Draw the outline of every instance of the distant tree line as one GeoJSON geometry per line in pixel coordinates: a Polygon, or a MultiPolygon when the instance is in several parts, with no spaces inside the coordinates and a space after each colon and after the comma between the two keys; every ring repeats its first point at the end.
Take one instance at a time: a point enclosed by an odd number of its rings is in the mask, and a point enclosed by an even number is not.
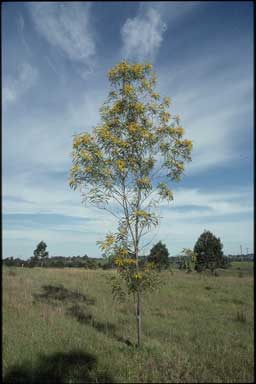
{"type": "MultiPolygon", "coordinates": [[[[200,272],[206,269],[213,271],[219,268],[228,268],[233,261],[254,261],[254,254],[242,255],[230,255],[224,256],[222,250],[222,244],[219,238],[216,238],[210,231],[204,231],[199,237],[195,245],[193,250],[184,248],[179,256],[170,256],[169,252],[165,244],[160,241],[152,247],[148,256],[139,256],[139,263],[142,265],[147,262],[153,262],[159,271],[166,269],[176,268],[190,272],[194,269],[200,272]]],[[[86,255],[82,256],[72,256],[68,257],[60,256],[52,256],[51,258],[46,250],[47,246],[45,242],[41,241],[33,252],[33,256],[26,260],[18,258],[10,257],[2,259],[2,263],[7,266],[26,267],[67,268],[67,267],[78,268],[95,269],[99,268],[106,269],[115,269],[115,264],[111,258],[91,258],[86,255]]]]}
{"type": "MultiPolygon", "coordinates": [[[[59,256],[53,256],[46,259],[42,262],[35,261],[31,258],[26,260],[19,258],[9,257],[2,259],[2,264],[8,266],[25,267],[34,267],[39,266],[51,268],[65,268],[69,267],[76,268],[83,268],[92,269],[101,268],[105,270],[110,269],[114,269],[115,265],[110,261],[103,258],[93,258],[86,256],[73,256],[69,257],[59,256]]],[[[159,265],[157,268],[161,270],[166,269],[175,269],[188,270],[189,268],[188,264],[190,261],[188,257],[181,254],[182,255],[176,256],[168,256],[168,262],[163,265],[159,265]]],[[[230,255],[226,256],[223,256],[224,265],[229,266],[231,262],[236,261],[253,261],[253,257],[250,257],[238,255],[230,255]]],[[[138,261],[142,264],[146,262],[148,256],[140,256],[138,261]]]]}
{"type": "Polygon", "coordinates": [[[71,256],[73,257],[56,256],[48,257],[43,260],[35,260],[32,256],[29,260],[24,260],[19,258],[9,257],[2,260],[2,263],[7,266],[25,267],[29,267],[31,268],[35,267],[58,268],[62,268],[69,267],[94,269],[99,268],[103,268],[104,259],[94,258],[90,258],[86,255],[84,256],[71,256]]]}
{"type": "Polygon", "coordinates": [[[46,251],[47,246],[45,242],[41,241],[37,246],[33,253],[33,256],[27,260],[23,260],[19,258],[15,258],[11,257],[3,259],[3,264],[7,266],[28,267],[32,268],[33,267],[60,268],[69,267],[82,268],[95,269],[103,266],[102,265],[103,259],[94,258],[90,258],[86,255],[82,256],[73,256],[69,257],[59,256],[55,256],[49,257],[49,253],[46,251]]]}
{"type": "Polygon", "coordinates": [[[252,252],[251,254],[241,255],[242,254],[234,255],[230,255],[230,254],[226,256],[230,262],[237,261],[254,261],[254,255],[252,252]]]}

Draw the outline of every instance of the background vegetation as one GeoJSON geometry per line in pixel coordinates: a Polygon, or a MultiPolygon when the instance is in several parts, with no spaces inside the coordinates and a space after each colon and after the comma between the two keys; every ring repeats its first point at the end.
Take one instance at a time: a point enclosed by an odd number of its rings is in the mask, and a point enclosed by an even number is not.
{"type": "Polygon", "coordinates": [[[7,383],[48,381],[76,383],[81,382],[241,382],[253,382],[253,263],[249,262],[232,263],[232,268],[218,270],[218,277],[211,275],[210,271],[205,271],[200,274],[194,271],[190,273],[174,268],[170,271],[160,272],[164,283],[158,290],[144,299],[143,314],[143,347],[139,350],[135,348],[136,336],[134,313],[134,305],[132,301],[119,304],[112,300],[111,290],[108,280],[116,271],[91,270],[71,268],[65,269],[56,269],[3,267],[3,373],[7,383]]]}

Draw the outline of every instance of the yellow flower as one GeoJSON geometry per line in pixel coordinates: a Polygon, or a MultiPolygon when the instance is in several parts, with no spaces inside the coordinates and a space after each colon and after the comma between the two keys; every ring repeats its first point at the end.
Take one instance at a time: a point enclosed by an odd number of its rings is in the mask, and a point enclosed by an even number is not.
{"type": "Polygon", "coordinates": [[[71,168],[71,174],[72,174],[76,173],[80,171],[80,166],[77,164],[75,165],[71,168]]]}
{"type": "Polygon", "coordinates": [[[184,145],[190,149],[191,150],[193,146],[193,145],[192,141],[186,139],[183,141],[183,145],[184,145]]]}
{"type": "Polygon", "coordinates": [[[87,144],[91,142],[91,136],[89,134],[85,133],[82,137],[82,143],[86,145],[87,144]]]}
{"type": "Polygon", "coordinates": [[[115,241],[115,236],[112,234],[107,234],[105,242],[107,245],[112,245],[115,241]]]}
{"type": "Polygon", "coordinates": [[[120,113],[122,110],[122,106],[120,102],[118,102],[112,107],[111,112],[114,113],[120,113]]]}
{"type": "Polygon", "coordinates": [[[144,105],[141,103],[138,102],[133,105],[133,106],[137,113],[143,113],[144,111],[144,105]]]}
{"type": "Polygon", "coordinates": [[[145,89],[150,89],[150,84],[148,80],[144,79],[141,81],[142,88],[143,87],[145,89]]]}
{"type": "Polygon", "coordinates": [[[176,128],[176,133],[180,138],[184,133],[184,129],[180,126],[176,128]]]}
{"type": "Polygon", "coordinates": [[[125,164],[124,160],[117,160],[116,163],[119,170],[119,171],[124,172],[125,170],[125,164]]]}
{"type": "Polygon", "coordinates": [[[182,163],[176,163],[177,168],[181,169],[179,170],[184,170],[184,164],[182,163]]]}
{"type": "Polygon", "coordinates": [[[85,160],[91,160],[92,156],[91,156],[90,152],[83,150],[81,152],[81,157],[85,160]]]}
{"type": "Polygon", "coordinates": [[[171,104],[171,100],[170,97],[164,97],[163,99],[163,103],[167,106],[169,106],[171,104]]]}
{"type": "Polygon", "coordinates": [[[133,71],[135,75],[140,76],[142,73],[143,69],[143,65],[141,64],[133,64],[132,67],[133,71]]]}
{"type": "Polygon", "coordinates": [[[100,138],[104,140],[109,140],[111,136],[109,130],[107,126],[102,126],[104,127],[99,127],[97,130],[97,132],[100,138]]]}
{"type": "Polygon", "coordinates": [[[130,95],[133,91],[133,87],[129,84],[125,84],[124,87],[124,91],[125,95],[130,95]]]}
{"type": "Polygon", "coordinates": [[[103,250],[106,250],[112,246],[115,241],[115,236],[113,234],[109,233],[108,235],[107,233],[105,240],[103,241],[97,242],[100,244],[100,248],[103,250]]]}
{"type": "Polygon", "coordinates": [[[128,265],[136,265],[136,260],[134,259],[127,259],[125,260],[128,265]]]}
{"type": "Polygon", "coordinates": [[[122,256],[124,256],[128,254],[128,250],[123,248],[124,249],[120,249],[119,251],[122,256]]]}
{"type": "Polygon", "coordinates": [[[152,92],[151,94],[152,98],[156,99],[157,101],[160,97],[160,94],[155,92],[152,92]]]}
{"type": "Polygon", "coordinates": [[[69,181],[68,181],[70,186],[75,185],[76,184],[76,180],[74,178],[70,178],[69,181]]]}
{"type": "Polygon", "coordinates": [[[144,177],[137,179],[137,183],[142,186],[149,186],[150,184],[150,179],[147,177],[144,177]]]}
{"type": "Polygon", "coordinates": [[[167,130],[170,135],[172,135],[176,133],[176,129],[172,127],[168,127],[167,130]]]}
{"type": "Polygon", "coordinates": [[[119,258],[115,258],[114,262],[116,266],[117,265],[119,267],[123,266],[124,262],[123,264],[123,259],[119,258]]]}
{"type": "Polygon", "coordinates": [[[130,123],[128,127],[128,129],[129,133],[133,134],[137,132],[138,128],[138,125],[137,124],[133,122],[134,123],[130,123]]]}
{"type": "Polygon", "coordinates": [[[138,210],[134,212],[136,216],[137,216],[145,218],[149,218],[150,216],[151,215],[147,212],[143,210],[138,210]]]}
{"type": "Polygon", "coordinates": [[[142,279],[142,274],[140,273],[136,273],[133,275],[134,279],[138,280],[142,279]]]}
{"type": "Polygon", "coordinates": [[[170,118],[170,113],[168,112],[164,112],[162,115],[162,121],[164,122],[168,122],[168,121],[170,118]]]}
{"type": "Polygon", "coordinates": [[[145,139],[153,138],[152,137],[153,135],[146,129],[142,129],[141,132],[141,136],[145,139]]]}
{"type": "Polygon", "coordinates": [[[90,134],[86,133],[84,133],[84,134],[76,136],[73,141],[73,144],[74,148],[78,148],[80,144],[82,144],[86,145],[90,143],[92,139],[90,134]]]}

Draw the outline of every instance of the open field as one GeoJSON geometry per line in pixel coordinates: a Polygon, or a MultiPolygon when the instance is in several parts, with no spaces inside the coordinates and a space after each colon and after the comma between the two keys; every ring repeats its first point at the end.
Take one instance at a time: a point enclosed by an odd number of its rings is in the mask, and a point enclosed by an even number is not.
{"type": "Polygon", "coordinates": [[[253,382],[253,271],[252,262],[233,263],[232,269],[219,271],[219,276],[211,276],[207,274],[187,273],[177,270],[160,273],[165,283],[158,291],[144,299],[142,324],[143,346],[139,351],[134,346],[136,339],[136,327],[133,301],[121,304],[113,302],[108,278],[114,272],[101,270],[24,268],[3,268],[3,369],[6,383],[23,382],[56,382],[60,383],[105,382],[253,382]]]}

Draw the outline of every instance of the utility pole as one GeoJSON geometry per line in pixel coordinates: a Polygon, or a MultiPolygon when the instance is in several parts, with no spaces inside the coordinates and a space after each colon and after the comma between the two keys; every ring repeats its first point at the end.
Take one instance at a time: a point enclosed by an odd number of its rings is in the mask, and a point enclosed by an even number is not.
{"type": "Polygon", "coordinates": [[[245,248],[247,249],[247,256],[249,254],[248,249],[249,248],[245,248]]]}
{"type": "Polygon", "coordinates": [[[240,245],[241,257],[243,254],[242,249],[242,245],[240,245]]]}

